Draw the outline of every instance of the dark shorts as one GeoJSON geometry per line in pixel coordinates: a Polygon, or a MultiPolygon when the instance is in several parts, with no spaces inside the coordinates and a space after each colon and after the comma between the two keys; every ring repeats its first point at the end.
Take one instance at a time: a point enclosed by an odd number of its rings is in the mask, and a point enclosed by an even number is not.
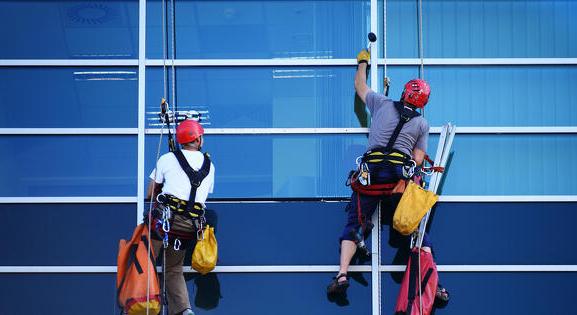
{"type": "MultiPolygon", "coordinates": [[[[357,242],[368,237],[374,224],[381,224],[372,222],[372,217],[380,202],[381,204],[381,213],[383,216],[382,221],[388,223],[392,222],[392,217],[400,199],[403,194],[394,194],[386,196],[374,196],[364,195],[353,191],[350,202],[346,205],[347,222],[339,240],[348,240],[357,242]]],[[[395,183],[404,178],[402,172],[402,167],[398,166],[383,165],[371,166],[369,163],[369,168],[371,175],[371,184],[395,183]]],[[[423,244],[427,247],[430,243],[426,235],[423,244]]],[[[403,237],[400,233],[396,233],[399,237],[403,237]]]]}

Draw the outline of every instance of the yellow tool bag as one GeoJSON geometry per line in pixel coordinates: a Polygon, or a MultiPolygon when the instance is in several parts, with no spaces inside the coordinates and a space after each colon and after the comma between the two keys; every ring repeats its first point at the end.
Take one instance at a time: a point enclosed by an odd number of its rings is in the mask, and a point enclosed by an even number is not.
{"type": "Polygon", "coordinates": [[[424,189],[410,180],[394,213],[393,222],[393,227],[403,235],[409,235],[417,228],[421,220],[427,212],[437,201],[439,197],[432,192],[424,189]]]}
{"type": "Polygon", "coordinates": [[[218,253],[218,246],[214,232],[214,227],[207,226],[203,233],[203,238],[198,240],[194,249],[192,256],[192,268],[200,273],[204,275],[208,273],[214,269],[216,265],[218,253]]]}

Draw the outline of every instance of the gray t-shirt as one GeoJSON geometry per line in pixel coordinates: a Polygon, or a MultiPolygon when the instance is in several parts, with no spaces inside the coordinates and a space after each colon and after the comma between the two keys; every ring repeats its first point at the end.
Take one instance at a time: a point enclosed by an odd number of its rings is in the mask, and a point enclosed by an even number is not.
{"type": "MultiPolygon", "coordinates": [[[[366,97],[366,105],[371,114],[371,124],[369,132],[368,145],[368,149],[372,149],[376,147],[386,147],[390,137],[398,124],[400,117],[399,113],[395,108],[392,100],[384,96],[373,91],[369,91],[366,97]]],[[[415,147],[426,152],[429,132],[429,124],[421,115],[404,124],[393,146],[393,148],[412,156],[412,152],[415,147]]]]}

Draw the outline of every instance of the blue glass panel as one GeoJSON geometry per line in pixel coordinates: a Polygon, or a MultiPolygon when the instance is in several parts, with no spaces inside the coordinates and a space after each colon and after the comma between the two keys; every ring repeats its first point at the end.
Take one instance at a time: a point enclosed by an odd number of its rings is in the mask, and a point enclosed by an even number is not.
{"type": "MultiPolygon", "coordinates": [[[[276,314],[281,315],[292,315],[296,313],[306,315],[317,315],[370,314],[371,306],[371,274],[359,274],[367,281],[364,285],[354,281],[348,291],[349,304],[340,306],[329,301],[326,296],[325,288],[333,275],[326,273],[261,273],[235,274],[212,274],[204,277],[190,276],[187,283],[191,305],[196,314],[235,315],[253,314],[258,315],[276,314]]],[[[52,315],[74,313],[92,315],[119,314],[116,302],[115,275],[103,274],[29,274],[25,275],[2,274],[0,278],[0,299],[3,315],[19,315],[31,312],[31,307],[41,308],[41,314],[52,315]],[[99,303],[87,303],[87,297],[99,303]],[[34,298],[31,305],[31,293],[34,298]]]]}
{"type": "MultiPolygon", "coordinates": [[[[574,299],[574,284],[577,279],[577,273],[572,272],[560,273],[499,273],[487,272],[465,273],[451,273],[439,273],[439,281],[451,292],[451,301],[445,308],[436,310],[435,314],[446,314],[451,315],[462,314],[475,315],[498,314],[527,314],[538,315],[561,314],[577,314],[577,304],[566,302],[574,299]]],[[[382,289],[382,314],[393,314],[396,300],[399,289],[399,285],[392,280],[390,274],[383,274],[382,289]]]]}
{"type": "MultiPolygon", "coordinates": [[[[270,67],[216,68],[178,68],[177,73],[177,104],[179,110],[187,110],[208,111],[208,122],[210,127],[219,128],[313,127],[361,127],[354,111],[354,82],[355,66],[349,67],[270,67]]],[[[147,71],[147,112],[158,111],[163,92],[162,68],[147,71]]],[[[148,118],[156,117],[149,113],[148,118]]],[[[172,82],[168,82],[169,88],[172,82]]]]}
{"type": "Polygon", "coordinates": [[[386,43],[386,54],[387,58],[418,58],[418,47],[417,6],[415,1],[395,0],[386,0],[386,20],[384,20],[383,0],[378,0],[378,21],[379,35],[377,41],[379,45],[379,55],[382,59],[384,55],[384,47],[386,43]],[[385,40],[384,27],[386,22],[386,38],[385,40]]]}
{"type": "Polygon", "coordinates": [[[135,136],[1,136],[0,145],[3,149],[0,159],[0,165],[4,165],[4,175],[0,183],[0,196],[19,197],[52,196],[136,196],[136,157],[137,149],[135,136]]]}
{"type": "Polygon", "coordinates": [[[46,265],[65,266],[103,266],[116,265],[117,242],[122,238],[127,239],[131,237],[136,221],[136,204],[1,204],[0,209],[0,214],[4,222],[11,222],[3,227],[6,236],[10,236],[0,239],[0,246],[6,250],[0,263],[6,266],[42,266],[46,265]]]}
{"type": "MultiPolygon", "coordinates": [[[[572,83],[577,81],[577,66],[486,66],[484,67],[425,67],[425,77],[430,83],[432,91],[430,101],[426,111],[426,116],[433,126],[439,126],[448,120],[460,126],[577,126],[577,109],[573,106],[566,106],[577,102],[577,92],[572,83]]],[[[401,85],[393,88],[402,89],[401,85]]]]}
{"type": "MultiPolygon", "coordinates": [[[[345,182],[349,170],[353,168],[356,157],[366,150],[366,135],[359,134],[344,137],[336,135],[310,136],[305,135],[257,136],[243,136],[239,135],[225,136],[206,135],[204,150],[210,153],[216,169],[215,187],[214,194],[210,197],[244,198],[259,197],[265,198],[288,197],[345,196],[350,194],[345,182]]],[[[146,142],[146,175],[150,174],[155,164],[158,141],[158,136],[149,136],[146,142]]],[[[162,145],[162,150],[166,151],[166,139],[162,145]]]]}
{"type": "MultiPolygon", "coordinates": [[[[350,189],[344,185],[348,171],[354,168],[354,159],[366,150],[366,136],[361,134],[347,135],[235,135],[228,136],[210,135],[206,137],[205,150],[210,152],[216,168],[216,186],[212,197],[240,198],[325,197],[346,197],[350,195],[350,189]]],[[[447,171],[442,190],[447,195],[577,195],[577,183],[571,179],[577,175],[577,170],[570,167],[560,167],[558,157],[562,156],[569,161],[577,159],[577,136],[571,135],[482,135],[458,134],[454,140],[453,149],[454,155],[447,171]]],[[[146,172],[150,172],[155,165],[158,137],[148,137],[146,172]]],[[[438,135],[432,135],[428,152],[433,158],[436,152],[438,135]]],[[[164,143],[161,150],[166,151],[164,143]]]]}
{"type": "MultiPolygon", "coordinates": [[[[577,195],[577,183],[573,180],[577,175],[577,169],[565,165],[559,160],[574,161],[577,157],[577,135],[471,135],[457,134],[453,144],[453,150],[454,154],[442,186],[442,193],[448,195],[577,195]]],[[[435,143],[429,146],[432,152],[437,149],[435,143]]],[[[433,142],[439,137],[432,137],[433,142]]]]}
{"type": "MultiPolygon", "coordinates": [[[[459,126],[572,126],[577,125],[577,111],[574,107],[565,105],[577,102],[577,90],[570,85],[577,80],[577,67],[572,66],[425,66],[425,77],[431,87],[431,97],[424,114],[431,126],[440,126],[449,121],[459,126]]],[[[395,100],[399,99],[405,83],[409,80],[418,77],[418,66],[387,66],[387,75],[392,81],[390,88],[389,97],[395,100]]],[[[379,90],[383,91],[384,66],[379,68],[379,90]]]]}
{"type": "Polygon", "coordinates": [[[4,30],[0,34],[0,40],[5,44],[0,46],[0,59],[107,59],[138,58],[138,0],[118,0],[98,2],[82,1],[50,1],[10,0],[0,2],[0,20],[4,30]]]}
{"type": "MultiPolygon", "coordinates": [[[[205,58],[209,59],[230,58],[353,58],[359,49],[366,46],[366,36],[369,26],[370,2],[366,0],[361,1],[351,0],[347,1],[337,0],[302,1],[189,1],[176,1],[176,58],[205,58]]],[[[161,1],[148,1],[147,22],[147,58],[163,58],[163,18],[161,1]]],[[[169,5],[167,23],[165,40],[172,42],[172,23],[171,10],[169,5]]],[[[171,56],[172,52],[171,44],[166,55],[171,56]]]]}
{"type": "Polygon", "coordinates": [[[217,218],[216,231],[219,244],[219,265],[223,266],[230,265],[331,265],[339,264],[339,239],[345,224],[345,203],[339,202],[284,202],[282,203],[209,203],[208,208],[215,211],[217,218]],[[306,241],[300,237],[305,236],[306,241]]]}
{"type": "Polygon", "coordinates": [[[577,2],[552,0],[544,1],[493,1],[489,0],[481,1],[423,1],[423,20],[425,56],[430,58],[479,57],[577,57],[577,43],[574,39],[577,35],[577,22],[573,17],[573,13],[577,12],[577,2]]]}
{"type": "Polygon", "coordinates": [[[0,105],[3,109],[0,113],[0,128],[68,128],[75,127],[79,128],[132,127],[137,127],[137,68],[77,68],[73,67],[59,68],[48,68],[30,67],[9,68],[0,68],[0,105]]]}
{"type": "Polygon", "coordinates": [[[34,313],[50,315],[67,314],[85,314],[90,315],[119,314],[120,310],[116,301],[117,296],[115,283],[116,279],[116,274],[0,274],[0,301],[3,315],[17,315],[29,313],[34,313]],[[90,304],[89,300],[98,302],[90,304]]]}
{"type": "MultiPolygon", "coordinates": [[[[452,203],[441,202],[436,207],[430,225],[429,235],[435,250],[437,264],[445,265],[548,265],[568,265],[577,264],[577,253],[565,249],[574,248],[574,240],[571,236],[574,223],[577,219],[576,203],[452,203]]],[[[390,247],[390,229],[389,225],[383,225],[383,264],[406,265],[408,246],[400,246],[401,250],[390,247]]],[[[392,242],[395,246],[401,242],[392,242]]]]}

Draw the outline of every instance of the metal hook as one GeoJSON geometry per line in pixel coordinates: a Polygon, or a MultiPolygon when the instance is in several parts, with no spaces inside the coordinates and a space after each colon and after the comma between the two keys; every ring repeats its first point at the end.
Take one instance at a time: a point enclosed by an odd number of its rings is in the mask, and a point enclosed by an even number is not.
{"type": "Polygon", "coordinates": [[[182,243],[181,242],[177,237],[174,242],[174,243],[173,247],[175,251],[178,251],[179,250],[182,243]]]}

